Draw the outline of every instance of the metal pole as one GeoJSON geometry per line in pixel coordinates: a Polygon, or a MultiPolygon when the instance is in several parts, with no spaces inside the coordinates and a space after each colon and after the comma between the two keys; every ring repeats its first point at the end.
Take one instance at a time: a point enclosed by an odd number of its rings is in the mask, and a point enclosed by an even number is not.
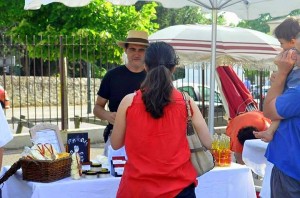
{"type": "Polygon", "coordinates": [[[91,107],[91,65],[89,62],[87,65],[87,105],[88,103],[87,109],[87,113],[90,114],[92,112],[91,107]]]}
{"type": "Polygon", "coordinates": [[[63,50],[63,39],[61,35],[60,37],[60,57],[59,61],[61,88],[61,129],[64,130],[69,128],[68,123],[68,101],[67,84],[67,77],[66,60],[64,59],[63,50]]]}
{"type": "Polygon", "coordinates": [[[214,134],[214,103],[215,85],[215,76],[216,58],[216,47],[217,29],[217,11],[216,9],[212,9],[212,41],[211,46],[212,52],[210,68],[210,104],[208,118],[208,124],[209,130],[211,134],[214,134]]]}
{"type": "Polygon", "coordinates": [[[259,92],[259,108],[262,112],[263,110],[263,97],[264,99],[262,91],[263,79],[263,72],[261,69],[259,72],[260,81],[259,92]]]}
{"type": "Polygon", "coordinates": [[[202,104],[202,112],[204,119],[206,116],[206,108],[204,99],[205,89],[204,91],[205,87],[205,76],[204,71],[205,73],[204,67],[202,67],[202,86],[201,84],[202,88],[202,92],[201,94],[202,98],[201,96],[202,104]]]}
{"type": "Polygon", "coordinates": [[[6,89],[6,69],[7,71],[6,59],[5,54],[3,57],[3,88],[6,89]]]}

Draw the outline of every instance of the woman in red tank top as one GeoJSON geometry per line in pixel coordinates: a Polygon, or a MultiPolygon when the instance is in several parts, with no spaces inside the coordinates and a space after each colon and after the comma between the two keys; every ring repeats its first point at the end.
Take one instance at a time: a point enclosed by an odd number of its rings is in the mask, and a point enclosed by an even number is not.
{"type": "MultiPolygon", "coordinates": [[[[126,152],[128,157],[118,191],[117,197],[127,198],[140,197],[146,198],[161,197],[195,197],[195,186],[197,185],[196,172],[190,160],[190,152],[186,136],[187,113],[184,99],[181,93],[175,89],[172,83],[172,77],[175,67],[178,63],[178,59],[174,50],[170,45],[163,42],[150,43],[145,54],[145,68],[147,72],[146,78],[142,84],[140,90],[123,98],[118,109],[111,138],[111,145],[115,150],[125,145],[126,152]]],[[[203,117],[194,101],[190,99],[193,114],[192,119],[194,125],[203,143],[207,148],[211,148],[212,142],[208,128],[203,117]]]]}

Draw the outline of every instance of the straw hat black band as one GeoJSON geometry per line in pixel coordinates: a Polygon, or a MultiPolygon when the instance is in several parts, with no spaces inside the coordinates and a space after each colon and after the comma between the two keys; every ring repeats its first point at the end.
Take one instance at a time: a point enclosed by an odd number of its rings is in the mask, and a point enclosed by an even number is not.
{"type": "Polygon", "coordinates": [[[127,43],[130,44],[143,45],[147,46],[149,45],[148,36],[147,32],[143,31],[131,30],[128,33],[128,35],[125,41],[118,41],[116,42],[119,47],[125,48],[125,44],[127,43]]]}
{"type": "Polygon", "coordinates": [[[127,38],[125,42],[126,43],[142,43],[149,44],[148,40],[140,38],[127,38]]]}

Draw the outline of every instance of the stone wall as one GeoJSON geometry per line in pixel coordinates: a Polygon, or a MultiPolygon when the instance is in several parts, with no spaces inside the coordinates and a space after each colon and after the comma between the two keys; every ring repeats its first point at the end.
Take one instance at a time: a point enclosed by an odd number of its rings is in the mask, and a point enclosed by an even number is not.
{"type": "MultiPolygon", "coordinates": [[[[9,97],[11,105],[13,104],[14,107],[25,106],[29,105],[30,106],[55,105],[61,104],[61,92],[60,77],[25,77],[5,75],[5,87],[9,97]]],[[[75,105],[87,104],[87,78],[68,78],[68,97],[70,105],[77,104],[75,105]]],[[[96,99],[100,83],[100,79],[91,79],[91,84],[90,88],[91,92],[91,99],[92,105],[96,99]]],[[[0,76],[0,85],[4,86],[4,80],[3,76],[0,76]]]]}

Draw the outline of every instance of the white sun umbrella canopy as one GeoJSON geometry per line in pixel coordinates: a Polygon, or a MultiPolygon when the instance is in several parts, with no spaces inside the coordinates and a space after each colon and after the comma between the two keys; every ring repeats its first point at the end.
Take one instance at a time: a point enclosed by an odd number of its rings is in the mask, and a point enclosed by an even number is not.
{"type": "MultiPolygon", "coordinates": [[[[155,0],[106,0],[116,5],[132,5],[139,1],[149,2],[154,1],[161,3],[164,7],[169,8],[180,8],[186,6],[195,6],[202,7],[203,11],[220,10],[225,11],[234,12],[239,18],[249,20],[258,18],[260,14],[270,13],[272,17],[288,15],[292,10],[299,9],[300,0],[291,0],[287,1],[281,0],[217,0],[155,0]]],[[[42,5],[46,5],[53,2],[57,2],[62,3],[70,7],[80,7],[88,5],[92,0],[25,0],[25,4],[24,9],[28,10],[33,9],[39,9],[42,5]]]]}
{"type": "Polygon", "coordinates": [[[260,14],[269,13],[274,17],[287,15],[293,10],[299,9],[300,1],[298,0],[291,0],[287,1],[281,0],[106,0],[116,5],[132,5],[139,1],[144,1],[149,2],[153,1],[161,3],[164,7],[169,8],[180,8],[186,6],[196,6],[201,7],[203,11],[220,10],[225,11],[234,12],[239,18],[249,20],[259,18],[260,14]]]}
{"type": "Polygon", "coordinates": [[[40,9],[41,5],[45,5],[56,2],[59,3],[61,3],[69,7],[80,7],[85,6],[89,4],[91,0],[25,0],[25,4],[24,9],[27,10],[35,10],[40,9]]]}
{"type": "MultiPolygon", "coordinates": [[[[276,38],[261,32],[245,28],[218,26],[217,30],[216,49],[216,66],[223,65],[230,65],[237,64],[241,65],[245,68],[258,69],[264,69],[275,70],[276,68],[273,62],[275,57],[281,50],[280,44],[276,38]]],[[[163,41],[173,46],[180,58],[180,64],[186,65],[194,63],[201,63],[205,62],[210,63],[212,52],[211,46],[212,42],[211,40],[212,26],[210,25],[175,25],[162,29],[151,35],[149,37],[150,42],[163,41]]]]}

